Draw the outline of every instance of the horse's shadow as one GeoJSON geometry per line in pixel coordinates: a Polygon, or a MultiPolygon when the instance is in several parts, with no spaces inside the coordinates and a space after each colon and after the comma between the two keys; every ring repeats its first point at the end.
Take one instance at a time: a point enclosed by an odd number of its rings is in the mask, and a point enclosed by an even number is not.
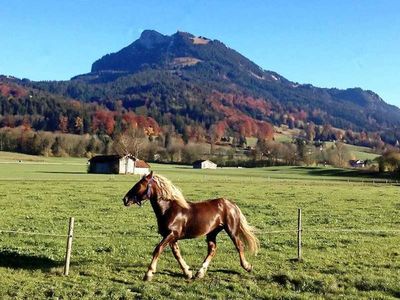
{"type": "Polygon", "coordinates": [[[218,269],[212,270],[212,269],[207,271],[210,273],[221,273],[231,275],[240,275],[243,274],[239,272],[234,270],[222,269],[218,269]]]}
{"type": "Polygon", "coordinates": [[[7,250],[0,250],[0,267],[4,267],[9,268],[16,269],[37,270],[48,271],[53,268],[61,267],[63,264],[62,262],[56,261],[47,257],[24,254],[15,251],[7,250]]]}
{"type": "Polygon", "coordinates": [[[163,270],[157,273],[160,274],[161,274],[177,278],[184,277],[183,273],[180,272],[180,273],[175,272],[167,270],[163,270]]]}

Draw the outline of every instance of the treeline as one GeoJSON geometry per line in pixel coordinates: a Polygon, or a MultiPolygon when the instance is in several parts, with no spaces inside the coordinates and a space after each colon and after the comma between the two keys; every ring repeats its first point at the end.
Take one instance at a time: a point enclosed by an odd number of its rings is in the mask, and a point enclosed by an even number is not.
{"type": "Polygon", "coordinates": [[[107,135],[94,135],[86,134],[80,135],[57,132],[35,131],[28,127],[21,126],[14,128],[0,128],[0,151],[4,151],[19,152],[34,155],[65,157],[71,156],[76,157],[85,157],[89,158],[98,154],[119,154],[123,155],[129,153],[133,154],[142,159],[149,161],[191,163],[196,160],[201,158],[208,157],[210,150],[210,146],[202,143],[198,144],[191,143],[185,144],[181,137],[174,134],[169,133],[155,137],[149,135],[142,129],[136,128],[132,128],[123,133],[114,137],[114,139],[107,135]]]}
{"type": "MultiPolygon", "coordinates": [[[[185,145],[189,143],[205,143],[215,144],[232,140],[242,140],[250,136],[271,140],[274,134],[272,124],[301,129],[304,133],[304,138],[309,142],[338,141],[377,149],[381,149],[386,141],[395,146],[400,134],[398,130],[373,132],[336,129],[329,123],[324,123],[332,117],[323,110],[307,105],[302,108],[292,103],[277,103],[273,100],[242,93],[234,93],[225,88],[225,92],[217,92],[211,84],[201,88],[193,77],[190,81],[184,80],[185,72],[180,75],[159,70],[145,70],[135,74],[121,77],[111,82],[94,83],[78,80],[59,82],[43,82],[39,83],[25,82],[18,86],[3,85],[0,98],[0,128],[12,128],[21,126],[37,131],[48,131],[69,134],[89,134],[95,136],[107,136],[113,140],[131,128],[139,128],[153,139],[168,132],[181,137],[185,145]],[[86,101],[71,100],[72,96],[86,101]]],[[[302,87],[302,89],[314,89],[311,87],[302,87]]]]}
{"type": "MultiPolygon", "coordinates": [[[[310,142],[303,138],[297,138],[290,142],[279,142],[259,138],[255,147],[246,147],[246,141],[240,139],[235,141],[229,146],[221,146],[204,142],[185,142],[179,135],[169,132],[156,136],[148,136],[142,129],[132,128],[112,139],[109,135],[95,135],[85,134],[81,135],[40,131],[36,132],[29,128],[21,126],[16,128],[0,128],[0,151],[22,152],[27,154],[49,156],[58,156],[91,157],[98,154],[118,154],[123,155],[129,153],[150,162],[175,163],[190,164],[199,159],[210,159],[217,163],[219,167],[262,167],[284,165],[330,165],[338,167],[349,167],[349,161],[357,158],[349,150],[345,143],[338,141],[332,143],[316,142],[310,142]]],[[[386,147],[381,149],[382,156],[375,161],[365,160],[366,167],[371,171],[400,173],[400,149],[396,147],[386,147]]]]}
{"type": "MultiPolygon", "coordinates": [[[[324,93],[322,98],[314,99],[322,90],[313,87],[301,85],[295,88],[288,88],[288,82],[282,79],[281,85],[274,85],[274,92],[256,93],[244,90],[234,90],[224,81],[208,81],[190,68],[171,72],[160,69],[146,69],[134,74],[122,76],[107,82],[100,82],[80,79],[58,82],[22,82],[32,93],[23,97],[3,97],[0,113],[3,119],[1,126],[16,126],[28,121],[35,130],[64,131],[68,133],[117,134],[123,131],[124,123],[122,115],[127,112],[152,120],[160,127],[168,126],[187,140],[189,135],[198,135],[200,131],[208,133],[213,128],[224,126],[225,136],[241,135],[258,137],[264,133],[269,134],[268,124],[285,125],[291,128],[305,129],[310,122],[320,127],[329,126],[355,132],[379,133],[383,142],[394,145],[400,137],[400,130],[379,130],[383,127],[395,122],[391,113],[379,110],[389,118],[379,123],[374,114],[364,107],[364,114],[360,114],[360,104],[367,105],[376,101],[376,95],[358,89],[346,91],[334,90],[324,93]],[[354,96],[357,101],[334,100],[332,96],[350,99],[354,96]],[[96,115],[97,110],[103,110],[96,115]],[[291,98],[296,100],[287,101],[291,98]],[[286,101],[277,100],[281,98],[286,101]]],[[[320,134],[316,133],[317,139],[324,140],[333,139],[333,134],[320,134]]],[[[364,143],[366,139],[354,139],[349,135],[348,144],[354,141],[358,145],[364,143]]],[[[254,88],[261,83],[255,83],[254,88]]]]}
{"type": "Polygon", "coordinates": [[[21,97],[16,97],[0,95],[0,128],[13,128],[21,126],[34,129],[36,131],[46,131],[77,134],[81,134],[116,135],[131,127],[141,128],[146,131],[148,135],[158,135],[160,131],[158,123],[152,118],[138,115],[131,111],[120,109],[113,111],[95,103],[86,104],[75,100],[67,100],[61,97],[57,98],[41,92],[31,92],[21,97]]]}
{"type": "Polygon", "coordinates": [[[340,141],[345,143],[359,146],[368,147],[373,149],[377,152],[382,151],[386,146],[385,142],[382,140],[381,135],[377,132],[369,132],[363,131],[359,132],[355,132],[349,129],[345,130],[334,128],[328,124],[321,126],[316,125],[312,122],[308,122],[302,129],[299,136],[308,142],[340,141]]]}
{"type": "Polygon", "coordinates": [[[86,134],[82,135],[59,133],[40,131],[36,132],[23,126],[13,128],[0,128],[0,151],[4,151],[19,152],[33,155],[54,156],[61,156],[86,157],[90,157],[98,153],[112,153],[112,141],[110,137],[104,135],[100,136],[86,134]]]}

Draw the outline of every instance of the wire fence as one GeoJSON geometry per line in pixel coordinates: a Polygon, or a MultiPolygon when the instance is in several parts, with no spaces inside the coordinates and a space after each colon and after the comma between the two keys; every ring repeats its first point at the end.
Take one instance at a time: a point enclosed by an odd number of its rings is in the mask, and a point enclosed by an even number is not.
{"type": "Polygon", "coordinates": [[[20,234],[25,235],[35,235],[44,236],[61,237],[67,237],[67,235],[63,234],[44,233],[38,232],[22,231],[8,230],[4,229],[0,229],[0,233],[20,234]]]}
{"type": "MultiPolygon", "coordinates": [[[[391,233],[395,234],[400,233],[400,229],[357,229],[335,228],[325,228],[323,229],[303,229],[300,231],[309,233],[320,232],[322,233],[327,232],[333,232],[356,233],[391,233]]],[[[0,229],[0,234],[4,233],[13,234],[17,234],[35,236],[65,237],[64,238],[68,237],[68,234],[63,234],[47,233],[26,231],[16,230],[0,229]]],[[[76,239],[81,238],[113,238],[117,236],[128,237],[161,237],[160,235],[146,234],[146,235],[114,233],[111,235],[76,235],[72,236],[76,239]]],[[[286,230],[272,230],[262,231],[258,230],[256,234],[263,234],[267,235],[269,234],[292,233],[296,233],[300,230],[296,229],[290,229],[286,230]]]]}
{"type": "MultiPolygon", "coordinates": [[[[36,235],[41,236],[62,237],[66,238],[70,235],[66,234],[58,234],[48,233],[34,232],[26,231],[14,230],[0,229],[0,234],[3,233],[15,234],[28,235],[34,236],[36,235]]],[[[134,235],[122,234],[115,234],[115,233],[111,235],[73,235],[74,239],[85,238],[112,238],[116,236],[117,235],[127,237],[127,236],[134,237],[160,237],[160,235],[140,235],[132,234],[134,235]]]]}
{"type": "MultiPolygon", "coordinates": [[[[400,230],[394,229],[354,229],[332,228],[328,228],[324,229],[302,229],[302,232],[311,232],[309,233],[320,232],[322,233],[327,232],[333,232],[356,233],[387,233],[400,234],[400,230]]],[[[0,229],[0,234],[2,233],[17,234],[35,236],[35,235],[39,236],[62,237],[67,238],[69,234],[59,234],[47,233],[35,232],[8,230],[4,229],[0,229]]],[[[74,239],[85,238],[83,239],[92,238],[114,238],[116,235],[126,237],[140,237],[138,238],[147,237],[160,237],[160,235],[139,235],[135,234],[131,235],[127,234],[115,234],[111,235],[73,235],[74,239]]],[[[289,230],[280,230],[262,231],[258,231],[258,234],[269,234],[292,233],[296,233],[299,231],[296,229],[289,230]]]]}
{"type": "MultiPolygon", "coordinates": [[[[400,229],[367,229],[345,228],[334,228],[336,227],[318,229],[308,228],[304,229],[302,223],[302,212],[300,208],[298,209],[297,228],[277,230],[270,230],[258,232],[259,235],[269,235],[289,233],[297,234],[297,260],[302,261],[302,237],[303,233],[345,233],[374,234],[389,234],[400,235],[400,229]]],[[[21,235],[38,236],[61,237],[67,239],[67,243],[65,259],[64,275],[68,275],[72,248],[72,239],[103,239],[114,238],[117,236],[131,237],[138,238],[160,237],[160,235],[145,235],[132,233],[128,234],[122,233],[118,233],[99,235],[74,235],[73,229],[74,227],[74,219],[72,216],[69,220],[68,233],[66,234],[48,233],[28,231],[18,230],[0,229],[0,234],[10,234],[21,235]]]]}

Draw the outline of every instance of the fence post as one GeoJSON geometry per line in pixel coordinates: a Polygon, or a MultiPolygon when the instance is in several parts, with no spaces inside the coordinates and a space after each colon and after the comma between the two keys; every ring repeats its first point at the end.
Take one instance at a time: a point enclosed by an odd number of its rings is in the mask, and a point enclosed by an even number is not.
{"type": "Polygon", "coordinates": [[[297,237],[297,260],[300,261],[302,260],[302,219],[301,208],[298,208],[298,220],[297,237]]]}
{"type": "Polygon", "coordinates": [[[72,248],[73,232],[74,228],[74,217],[70,217],[69,220],[69,226],[67,240],[66,253],[65,258],[64,275],[67,276],[68,276],[69,273],[70,261],[71,254],[72,248]]]}

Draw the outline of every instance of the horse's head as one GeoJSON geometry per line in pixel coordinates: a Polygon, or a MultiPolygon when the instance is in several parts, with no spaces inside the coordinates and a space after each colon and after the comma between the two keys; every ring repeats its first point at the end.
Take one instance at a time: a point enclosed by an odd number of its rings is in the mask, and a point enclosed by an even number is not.
{"type": "Polygon", "coordinates": [[[142,177],[142,179],[137,182],[127,193],[123,198],[123,202],[125,206],[129,206],[134,203],[139,205],[140,207],[142,204],[142,202],[149,199],[151,195],[151,189],[152,189],[151,185],[153,181],[153,173],[152,171],[147,175],[142,177]]]}

